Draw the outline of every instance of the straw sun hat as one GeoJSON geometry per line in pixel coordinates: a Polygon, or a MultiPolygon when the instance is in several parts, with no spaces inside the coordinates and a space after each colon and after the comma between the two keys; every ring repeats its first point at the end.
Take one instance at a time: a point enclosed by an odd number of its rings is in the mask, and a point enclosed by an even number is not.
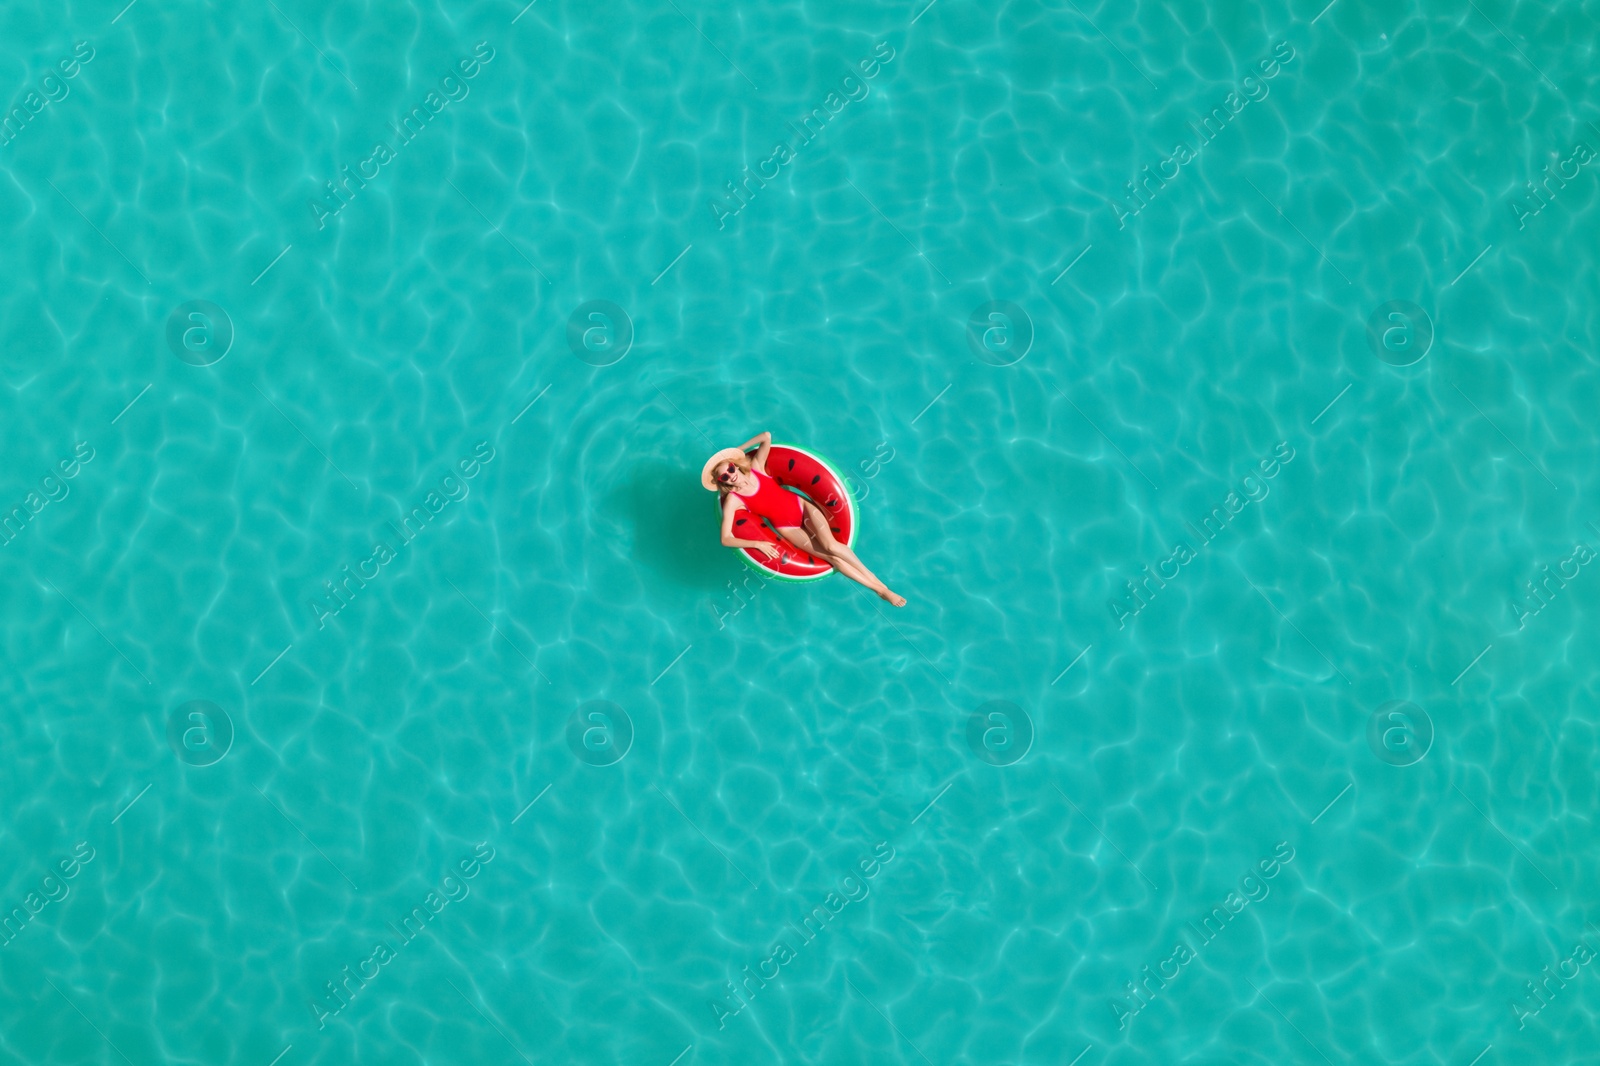
{"type": "Polygon", "coordinates": [[[714,476],[715,470],[718,466],[730,460],[744,458],[745,454],[740,448],[725,448],[717,452],[706,461],[702,471],[702,486],[709,491],[719,491],[719,486],[714,476]]]}

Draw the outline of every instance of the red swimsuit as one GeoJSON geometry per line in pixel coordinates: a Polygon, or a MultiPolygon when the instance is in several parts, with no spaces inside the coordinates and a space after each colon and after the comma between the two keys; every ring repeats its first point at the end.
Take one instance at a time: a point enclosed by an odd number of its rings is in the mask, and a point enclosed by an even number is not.
{"type": "Polygon", "coordinates": [[[799,496],[784,489],[770,476],[752,468],[751,472],[758,480],[758,489],[753,495],[745,496],[735,493],[752,512],[771,521],[776,528],[801,527],[804,521],[805,512],[799,496]]]}

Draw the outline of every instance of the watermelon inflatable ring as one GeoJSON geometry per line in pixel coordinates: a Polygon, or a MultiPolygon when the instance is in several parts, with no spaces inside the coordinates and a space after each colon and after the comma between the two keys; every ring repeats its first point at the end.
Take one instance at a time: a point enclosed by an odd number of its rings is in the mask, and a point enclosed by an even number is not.
{"type": "MultiPolygon", "coordinates": [[[[819,454],[797,446],[775,443],[770,447],[766,464],[767,473],[784,488],[805,495],[828,516],[830,529],[837,541],[854,548],[859,521],[856,506],[843,477],[819,454]]],[[[803,583],[819,580],[834,572],[833,566],[791,545],[755,514],[742,507],[734,513],[735,535],[744,539],[759,540],[774,544],[782,553],[778,559],[770,559],[753,548],[734,548],[746,564],[765,577],[788,582],[803,583]]]]}

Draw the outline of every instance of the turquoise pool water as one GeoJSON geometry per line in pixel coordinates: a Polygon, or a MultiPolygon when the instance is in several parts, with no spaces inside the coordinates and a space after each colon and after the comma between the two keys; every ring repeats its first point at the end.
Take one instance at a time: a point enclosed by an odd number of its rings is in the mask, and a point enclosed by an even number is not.
{"type": "Polygon", "coordinates": [[[0,87],[12,104],[0,147],[5,567],[0,1063],[1060,1064],[1597,1063],[1596,606],[1597,125],[1594,4],[973,4],[361,4],[23,3],[0,10],[0,87]],[[898,612],[845,580],[763,588],[718,541],[700,462],[763,429],[822,452],[857,480],[864,560],[912,602],[898,612]]]}

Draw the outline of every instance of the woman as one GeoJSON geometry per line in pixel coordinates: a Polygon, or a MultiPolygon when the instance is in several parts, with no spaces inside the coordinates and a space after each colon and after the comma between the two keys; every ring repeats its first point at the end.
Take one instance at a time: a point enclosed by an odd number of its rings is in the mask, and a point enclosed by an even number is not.
{"type": "Polygon", "coordinates": [[[907,600],[890,590],[862,564],[850,547],[834,537],[822,510],[810,499],[782,488],[765,470],[772,439],[770,432],[762,432],[738,448],[722,449],[708,460],[702,472],[703,487],[722,494],[723,515],[721,541],[724,546],[759,550],[770,559],[778,558],[781,550],[768,542],[739,538],[733,532],[736,512],[742,507],[768,520],[788,543],[832,565],[840,573],[865,586],[896,607],[904,607],[907,600]],[[745,449],[757,447],[754,456],[746,455],[745,449]]]}

